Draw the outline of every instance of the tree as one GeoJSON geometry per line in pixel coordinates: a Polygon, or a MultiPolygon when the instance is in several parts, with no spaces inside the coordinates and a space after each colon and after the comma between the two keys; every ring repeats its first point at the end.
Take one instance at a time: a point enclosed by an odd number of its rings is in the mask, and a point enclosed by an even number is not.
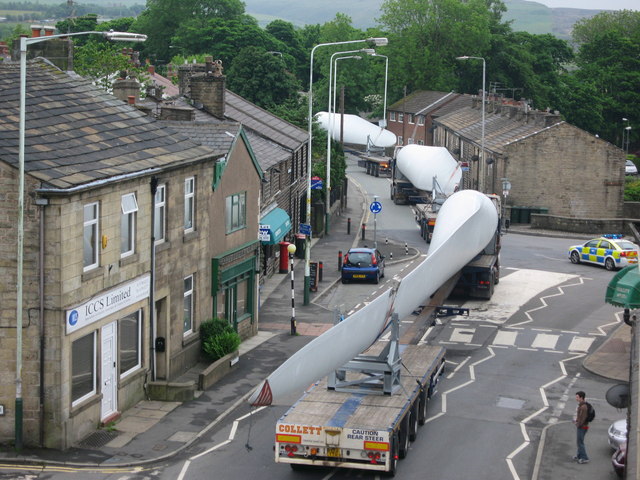
{"type": "MultiPolygon", "coordinates": [[[[157,59],[168,60],[176,52],[171,52],[172,40],[179,28],[186,23],[194,20],[204,22],[212,18],[237,19],[244,16],[244,4],[239,0],[147,0],[147,7],[137,19],[132,28],[135,32],[147,34],[149,37],[143,48],[146,53],[155,55],[157,59]]],[[[187,51],[183,53],[196,53],[187,51]]]]}
{"type": "Polygon", "coordinates": [[[90,78],[98,87],[110,92],[112,89],[113,82],[119,73],[125,71],[133,73],[139,73],[143,70],[132,65],[129,57],[122,54],[118,46],[105,41],[97,40],[88,41],[85,45],[75,47],[74,56],[74,69],[79,75],[90,78]]]}
{"type": "Polygon", "coordinates": [[[235,58],[232,65],[227,71],[227,84],[230,90],[263,108],[268,109],[280,104],[297,95],[300,86],[294,75],[287,71],[286,66],[280,56],[267,51],[262,47],[250,46],[242,49],[235,58]]]}
{"type": "Polygon", "coordinates": [[[629,10],[622,10],[618,11],[606,11],[592,17],[580,19],[573,25],[572,34],[573,41],[578,44],[593,43],[594,39],[598,36],[608,32],[616,32],[623,36],[637,39],[640,34],[640,12],[629,10]]]}
{"type": "Polygon", "coordinates": [[[260,47],[267,51],[282,51],[285,46],[262,29],[254,21],[248,22],[243,19],[236,19],[230,20],[214,18],[203,22],[198,19],[193,19],[183,23],[172,38],[172,45],[184,52],[195,54],[213,51],[214,58],[222,60],[226,68],[230,68],[234,58],[243,48],[253,46],[260,47]]]}
{"type": "Polygon", "coordinates": [[[389,48],[390,55],[395,61],[395,70],[390,89],[398,95],[405,85],[409,91],[420,89],[448,90],[456,84],[454,63],[456,56],[469,55],[484,57],[490,45],[492,29],[495,30],[503,6],[502,2],[490,0],[470,0],[464,3],[457,0],[385,0],[381,7],[382,13],[379,21],[389,32],[390,39],[389,48]]]}

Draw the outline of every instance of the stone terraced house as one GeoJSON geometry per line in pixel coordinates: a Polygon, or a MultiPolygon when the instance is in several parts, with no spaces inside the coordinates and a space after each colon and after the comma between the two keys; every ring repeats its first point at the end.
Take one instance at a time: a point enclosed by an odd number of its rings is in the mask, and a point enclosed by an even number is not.
{"type": "MultiPolygon", "coordinates": [[[[23,310],[22,383],[24,444],[66,449],[144,398],[147,382],[174,380],[198,361],[200,353],[199,325],[213,316],[226,317],[244,339],[257,333],[257,313],[259,197],[263,175],[241,124],[230,120],[210,127],[208,145],[198,144],[123,101],[101,91],[74,74],[64,73],[43,59],[28,62],[26,118],[23,310]]],[[[5,412],[0,418],[0,443],[11,443],[15,433],[15,416],[17,347],[16,342],[19,95],[19,64],[0,63],[0,278],[0,402],[5,412]]]]}

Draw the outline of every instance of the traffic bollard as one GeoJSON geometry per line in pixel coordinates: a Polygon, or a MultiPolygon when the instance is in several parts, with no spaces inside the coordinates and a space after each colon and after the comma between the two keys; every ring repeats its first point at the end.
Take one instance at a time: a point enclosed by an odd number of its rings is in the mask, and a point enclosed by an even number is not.
{"type": "Polygon", "coordinates": [[[339,251],[338,254],[338,270],[341,271],[343,262],[343,256],[342,251],[339,251]]]}
{"type": "Polygon", "coordinates": [[[318,270],[318,280],[320,283],[323,279],[323,262],[321,261],[319,261],[318,270]]]}
{"type": "Polygon", "coordinates": [[[362,232],[361,239],[364,240],[365,240],[365,236],[366,226],[367,225],[363,224],[362,225],[361,234],[362,232]]]}
{"type": "Polygon", "coordinates": [[[348,218],[347,221],[347,234],[350,235],[351,229],[351,218],[348,218]]]}

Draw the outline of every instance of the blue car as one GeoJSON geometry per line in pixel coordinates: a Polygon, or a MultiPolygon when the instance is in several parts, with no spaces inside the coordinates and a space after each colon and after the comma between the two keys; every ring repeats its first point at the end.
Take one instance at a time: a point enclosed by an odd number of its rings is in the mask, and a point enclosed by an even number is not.
{"type": "Polygon", "coordinates": [[[341,274],[342,283],[345,284],[353,280],[367,280],[377,284],[384,275],[384,256],[378,250],[371,248],[353,248],[348,251],[344,258],[341,274]]]}

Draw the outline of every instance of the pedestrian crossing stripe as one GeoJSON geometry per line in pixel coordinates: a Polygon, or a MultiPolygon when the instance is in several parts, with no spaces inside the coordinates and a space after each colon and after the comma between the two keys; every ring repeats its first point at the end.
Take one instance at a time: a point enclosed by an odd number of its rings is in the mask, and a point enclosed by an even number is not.
{"type": "MultiPolygon", "coordinates": [[[[544,333],[536,333],[532,330],[528,331],[521,329],[516,329],[512,330],[501,330],[497,331],[490,347],[506,348],[513,347],[530,351],[544,351],[552,353],[564,353],[559,347],[560,344],[566,345],[568,338],[571,338],[568,347],[563,351],[587,353],[595,341],[595,337],[589,336],[582,336],[566,332],[561,332],[560,334],[544,333]],[[530,333],[535,333],[533,340],[530,340],[530,333]]],[[[474,336],[477,330],[476,328],[467,326],[461,326],[453,328],[447,340],[443,340],[438,343],[443,344],[463,344],[469,346],[482,346],[478,343],[473,343],[474,336]]]]}

